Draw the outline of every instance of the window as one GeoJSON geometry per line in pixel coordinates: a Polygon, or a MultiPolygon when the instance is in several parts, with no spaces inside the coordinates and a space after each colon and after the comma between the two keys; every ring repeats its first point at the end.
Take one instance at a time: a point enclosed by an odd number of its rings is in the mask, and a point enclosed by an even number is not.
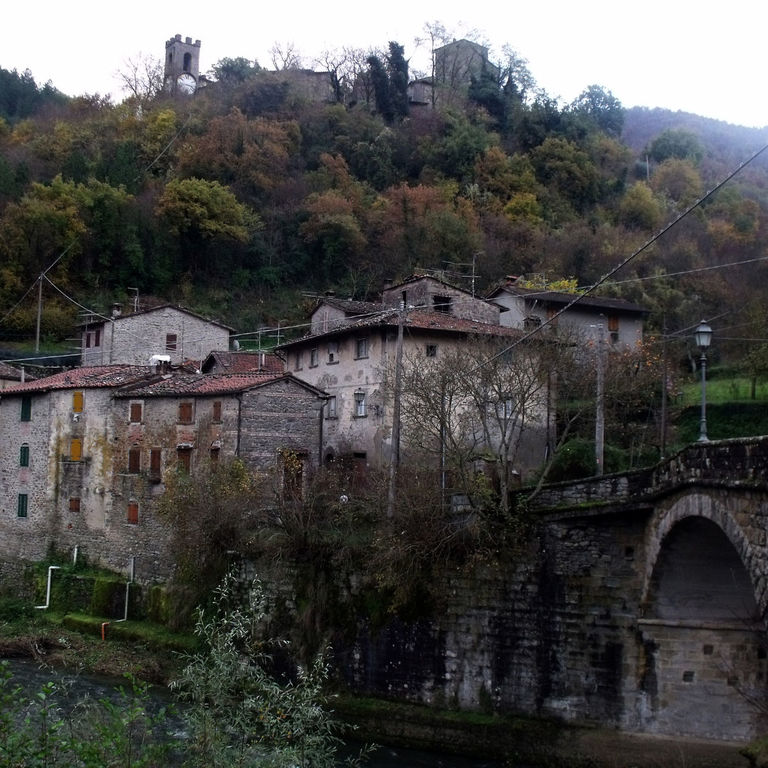
{"type": "Polygon", "coordinates": [[[534,315],[530,315],[525,317],[523,322],[523,326],[525,330],[533,330],[541,326],[542,322],[541,318],[534,315]]]}
{"type": "Polygon", "coordinates": [[[17,517],[22,518],[26,518],[28,514],[28,495],[25,493],[18,494],[17,509],[17,517]]]}
{"type": "Polygon", "coordinates": [[[212,405],[212,420],[215,422],[221,422],[222,418],[222,401],[214,401],[212,405]]]}
{"type": "Polygon", "coordinates": [[[303,495],[303,488],[304,466],[307,459],[307,454],[299,452],[287,450],[282,452],[283,468],[283,489],[284,495],[288,498],[297,499],[301,499],[303,495]]]}
{"type": "Polygon", "coordinates": [[[318,364],[318,349],[315,347],[310,350],[310,361],[309,363],[310,367],[316,367],[318,364]]]}
{"type": "Polygon", "coordinates": [[[162,453],[160,448],[152,448],[150,451],[150,480],[154,482],[159,482],[161,478],[161,459],[162,453]]]}
{"type": "Polygon", "coordinates": [[[425,352],[426,357],[437,357],[437,344],[427,344],[425,352]]]}
{"type": "Polygon", "coordinates": [[[444,296],[434,295],[433,298],[433,310],[444,313],[449,314],[451,313],[451,296],[444,296]]]}
{"type": "Polygon", "coordinates": [[[337,418],[337,400],[336,396],[332,396],[327,399],[326,418],[337,418]]]}
{"type": "Polygon", "coordinates": [[[81,499],[78,497],[69,497],[69,512],[80,512],[81,508],[81,499]]]}
{"type": "Polygon", "coordinates": [[[187,474],[189,474],[191,470],[191,458],[192,450],[190,446],[177,446],[177,465],[178,471],[187,474]]]}
{"type": "Polygon", "coordinates": [[[140,446],[134,445],[129,449],[128,458],[128,472],[131,474],[138,474],[141,469],[141,451],[140,446]]]}
{"type": "Polygon", "coordinates": [[[139,507],[138,502],[134,501],[130,501],[127,506],[127,523],[135,525],[139,523],[139,507]]]}
{"type": "Polygon", "coordinates": [[[355,417],[364,417],[367,415],[366,406],[366,393],[362,391],[357,391],[354,393],[355,403],[355,417]]]}
{"type": "Polygon", "coordinates": [[[82,457],[82,441],[77,438],[70,441],[70,455],[69,460],[73,462],[77,462],[81,461],[82,457]]]}
{"type": "Polygon", "coordinates": [[[96,329],[94,333],[94,346],[96,347],[100,346],[100,343],[101,329],[96,329]]]}
{"type": "Polygon", "coordinates": [[[181,424],[191,424],[193,421],[193,406],[192,402],[181,402],[178,407],[178,422],[181,424]]]}
{"type": "Polygon", "coordinates": [[[355,355],[357,359],[364,358],[368,358],[368,343],[369,341],[367,337],[359,338],[356,341],[355,355]]]}
{"type": "Polygon", "coordinates": [[[183,59],[183,69],[186,73],[191,71],[191,66],[192,56],[190,52],[185,52],[183,59]]]}
{"type": "Polygon", "coordinates": [[[84,408],[84,396],[82,391],[74,391],[72,399],[72,409],[74,413],[82,413],[84,408]]]}
{"type": "Polygon", "coordinates": [[[29,444],[24,444],[20,447],[19,458],[19,467],[29,467],[29,444]]]}
{"type": "Polygon", "coordinates": [[[339,356],[339,343],[336,341],[332,341],[328,343],[328,363],[337,363],[339,356]]]}
{"type": "Polygon", "coordinates": [[[20,421],[31,421],[31,409],[32,399],[30,395],[23,395],[21,401],[21,406],[20,421]]]}
{"type": "Polygon", "coordinates": [[[295,355],[295,370],[301,370],[303,367],[303,351],[298,351],[295,355]]]}
{"type": "Polygon", "coordinates": [[[129,419],[130,423],[141,423],[143,415],[143,407],[142,403],[131,403],[129,410],[129,419]]]}
{"type": "Polygon", "coordinates": [[[165,347],[166,351],[176,351],[177,347],[177,334],[168,333],[166,336],[166,343],[165,347]]]}
{"type": "Polygon", "coordinates": [[[92,335],[90,332],[86,332],[85,337],[85,345],[86,349],[91,347],[92,335]]]}

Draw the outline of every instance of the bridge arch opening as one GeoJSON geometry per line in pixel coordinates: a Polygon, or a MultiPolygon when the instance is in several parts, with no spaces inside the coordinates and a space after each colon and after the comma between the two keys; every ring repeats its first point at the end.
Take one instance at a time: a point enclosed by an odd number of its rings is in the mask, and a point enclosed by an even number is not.
{"type": "Polygon", "coordinates": [[[696,621],[729,621],[749,623],[758,619],[759,613],[750,577],[737,550],[719,526],[705,517],[687,517],[676,523],[664,540],[655,563],[648,596],[647,618],[696,621]]]}
{"type": "Polygon", "coordinates": [[[673,521],[660,541],[647,588],[645,616],[639,622],[643,674],[639,691],[646,706],[643,717],[645,730],[672,735],[684,734],[703,738],[748,740],[765,728],[768,709],[766,639],[752,581],[741,554],[724,528],[716,522],[701,515],[687,515],[673,521]]]}

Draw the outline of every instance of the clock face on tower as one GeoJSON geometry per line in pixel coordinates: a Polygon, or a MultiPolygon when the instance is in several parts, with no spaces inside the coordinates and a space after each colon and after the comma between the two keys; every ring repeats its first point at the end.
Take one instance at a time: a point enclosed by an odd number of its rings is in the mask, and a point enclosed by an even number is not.
{"type": "Polygon", "coordinates": [[[194,77],[188,73],[183,73],[177,77],[177,89],[179,93],[192,94],[196,89],[196,82],[194,77]]]}

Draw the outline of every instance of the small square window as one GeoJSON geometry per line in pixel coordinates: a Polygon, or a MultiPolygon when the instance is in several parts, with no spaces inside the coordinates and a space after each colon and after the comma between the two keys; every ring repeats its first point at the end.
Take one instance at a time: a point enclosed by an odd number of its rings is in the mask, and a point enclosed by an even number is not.
{"type": "Polygon", "coordinates": [[[367,337],[366,337],[356,339],[356,346],[355,350],[357,359],[363,358],[367,358],[369,355],[369,349],[368,345],[369,341],[367,337]]]}
{"type": "Polygon", "coordinates": [[[141,423],[143,415],[143,407],[142,403],[130,403],[129,416],[130,423],[141,423]]]}
{"type": "Polygon", "coordinates": [[[78,497],[69,497],[69,512],[80,512],[81,508],[81,499],[78,497]]]}
{"type": "Polygon", "coordinates": [[[82,413],[84,408],[84,396],[82,391],[76,391],[73,394],[72,407],[73,413],[82,413]]]}
{"type": "Polygon", "coordinates": [[[126,519],[129,524],[137,525],[139,521],[139,506],[137,502],[132,501],[127,504],[127,517],[126,519]]]}
{"type": "Polygon", "coordinates": [[[177,351],[177,334],[168,333],[166,336],[166,343],[165,347],[166,351],[177,351]]]}
{"type": "Polygon", "coordinates": [[[434,295],[433,298],[433,309],[438,312],[449,314],[451,313],[451,296],[444,296],[434,295]]]}
{"type": "Polygon", "coordinates": [[[328,398],[327,403],[326,418],[337,418],[337,400],[336,396],[332,396],[328,398]]]}
{"type": "Polygon", "coordinates": [[[437,357],[437,344],[427,344],[425,352],[426,357],[437,357]]]}
{"type": "Polygon", "coordinates": [[[17,507],[17,517],[22,518],[26,518],[28,515],[28,494],[18,494],[17,507]]]}
{"type": "Polygon", "coordinates": [[[19,458],[19,467],[28,467],[29,465],[30,454],[29,451],[29,444],[24,444],[20,447],[19,458]]]}
{"type": "Polygon", "coordinates": [[[366,392],[357,391],[354,395],[355,401],[355,417],[367,417],[366,400],[366,392]]]}
{"type": "Polygon", "coordinates": [[[31,411],[32,399],[30,395],[23,395],[21,401],[21,406],[20,421],[31,421],[31,411]]]}

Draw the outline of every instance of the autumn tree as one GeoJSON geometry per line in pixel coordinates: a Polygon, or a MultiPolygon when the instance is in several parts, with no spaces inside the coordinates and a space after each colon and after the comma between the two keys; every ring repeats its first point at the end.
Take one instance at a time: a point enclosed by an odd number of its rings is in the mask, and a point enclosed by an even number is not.
{"type": "Polygon", "coordinates": [[[490,492],[502,511],[508,511],[509,493],[519,473],[531,470],[543,460],[548,430],[549,387],[554,345],[547,339],[518,343],[511,334],[508,338],[474,337],[460,348],[428,357],[421,351],[411,355],[404,361],[401,407],[404,443],[413,456],[423,456],[440,470],[442,486],[470,496],[474,503],[482,503],[490,492]],[[478,473],[478,461],[491,465],[496,489],[492,493],[478,473]]]}
{"type": "Polygon", "coordinates": [[[217,182],[194,178],[172,180],[166,186],[156,208],[156,214],[177,241],[182,261],[180,266],[194,274],[202,267],[213,243],[226,244],[246,243],[254,231],[261,226],[258,216],[250,209],[237,201],[233,193],[217,182]]]}

